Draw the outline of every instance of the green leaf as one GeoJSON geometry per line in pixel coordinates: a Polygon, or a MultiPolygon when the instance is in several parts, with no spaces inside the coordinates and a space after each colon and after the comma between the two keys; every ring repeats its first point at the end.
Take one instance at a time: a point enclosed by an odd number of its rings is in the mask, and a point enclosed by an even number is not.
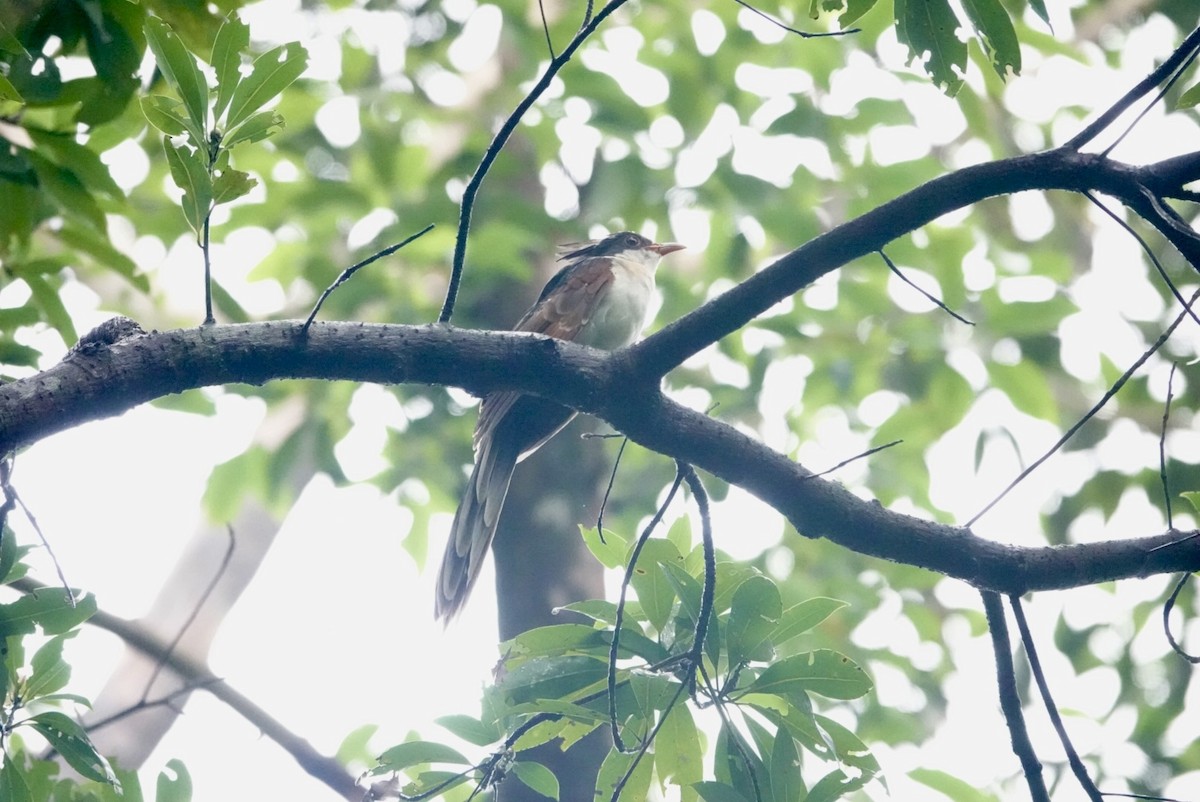
{"type": "Polygon", "coordinates": [[[1049,19],[1048,12],[1044,0],[1029,0],[1029,6],[1042,21],[1053,31],[1053,29],[1049,19]]]}
{"type": "Polygon", "coordinates": [[[303,73],[307,65],[307,51],[296,41],[274,48],[255,59],[251,72],[236,87],[229,102],[227,128],[233,130],[285,89],[303,73]]]}
{"type": "Polygon", "coordinates": [[[213,183],[213,201],[214,205],[232,201],[249,193],[253,187],[257,185],[257,180],[246,173],[238,170],[227,169],[221,172],[213,183]]]}
{"type": "Polygon", "coordinates": [[[187,129],[194,140],[192,144],[198,147],[203,146],[207,140],[208,89],[206,80],[195,59],[170,27],[157,17],[148,16],[144,28],[148,44],[154,54],[157,66],[170,85],[179,93],[187,112],[187,129]]]}
{"type": "Polygon", "coordinates": [[[13,758],[7,756],[0,768],[0,798],[8,802],[36,802],[21,769],[13,758]]]}
{"type": "Polygon", "coordinates": [[[664,786],[667,782],[686,788],[702,780],[704,757],[697,729],[689,707],[679,702],[671,708],[654,742],[654,752],[657,775],[664,786]]]}
{"type": "Polygon", "coordinates": [[[512,767],[512,773],[524,784],[536,793],[544,797],[555,800],[559,800],[559,783],[554,774],[542,764],[530,761],[516,761],[512,767]]]}
{"type": "Polygon", "coordinates": [[[470,761],[455,750],[442,744],[424,741],[410,741],[387,749],[378,758],[378,765],[372,772],[386,772],[399,771],[415,765],[438,763],[451,763],[465,765],[471,765],[470,761]]]}
{"type": "Polygon", "coordinates": [[[724,783],[712,781],[697,782],[692,786],[705,802],[749,802],[749,800],[733,787],[724,783]]]}
{"type": "Polygon", "coordinates": [[[155,802],[191,802],[193,788],[191,779],[185,765],[179,759],[172,759],[167,762],[164,770],[160,772],[157,778],[155,802]]]}
{"type": "Polygon", "coordinates": [[[639,602],[647,618],[654,627],[661,632],[669,617],[676,597],[674,588],[665,575],[662,564],[682,565],[683,559],[674,544],[665,540],[652,539],[647,541],[639,556],[637,565],[631,577],[631,584],[637,592],[639,602]]]}
{"type": "Polygon", "coordinates": [[[476,746],[486,746],[499,741],[502,735],[494,723],[486,723],[467,715],[456,714],[437,718],[435,722],[456,736],[476,746]]]}
{"type": "Polygon", "coordinates": [[[785,694],[793,690],[814,692],[833,699],[853,699],[861,697],[871,690],[872,683],[860,667],[846,656],[830,650],[816,650],[786,658],[770,665],[746,688],[747,692],[785,694]]]}
{"type": "Polygon", "coordinates": [[[596,528],[590,528],[580,525],[580,532],[587,547],[594,557],[605,567],[611,569],[622,567],[625,563],[625,559],[628,552],[628,539],[620,534],[610,531],[606,531],[602,542],[596,528]]]}
{"type": "Polygon", "coordinates": [[[843,28],[847,28],[859,19],[869,11],[876,5],[877,0],[847,0],[844,11],[840,15],[838,21],[839,25],[843,28]]]}
{"type": "Polygon", "coordinates": [[[16,634],[28,634],[34,631],[35,626],[40,626],[48,635],[62,634],[84,622],[96,612],[95,596],[88,594],[77,600],[76,605],[72,606],[66,591],[61,588],[47,588],[35,593],[24,596],[12,602],[0,605],[0,639],[16,634]]]}
{"type": "MultiPolygon", "coordinates": [[[[624,754],[611,749],[598,772],[596,783],[596,799],[611,800],[618,783],[626,774],[637,755],[624,754]]],[[[653,760],[641,759],[633,769],[618,798],[619,802],[645,802],[648,796],[653,760]]]]}
{"type": "Polygon", "coordinates": [[[1176,108],[1181,109],[1185,109],[1194,107],[1200,103],[1200,82],[1185,90],[1176,103],[1176,108]]]}
{"type": "Polygon", "coordinates": [[[784,802],[788,800],[800,800],[805,798],[806,790],[802,777],[800,758],[793,738],[786,729],[780,728],[776,735],[769,759],[770,763],[769,780],[771,788],[771,798],[777,802],[784,802]]]}
{"type": "Polygon", "coordinates": [[[590,657],[569,655],[571,656],[538,658],[527,660],[506,673],[497,686],[509,705],[548,699],[565,699],[581,689],[604,679],[607,673],[606,660],[590,657]]]}
{"type": "Polygon", "coordinates": [[[1007,79],[1010,70],[1015,75],[1021,72],[1021,58],[1019,42],[1008,12],[998,0],[962,0],[962,5],[970,20],[981,45],[1001,79],[1007,79]]]}
{"type": "Polygon", "coordinates": [[[267,110],[255,114],[246,119],[242,124],[235,128],[224,137],[223,142],[224,147],[229,148],[244,142],[257,142],[273,135],[285,127],[285,121],[279,113],[273,110],[267,110]]]}
{"type": "Polygon", "coordinates": [[[185,116],[186,111],[182,102],[176,99],[161,95],[150,95],[141,98],[140,103],[144,115],[149,123],[158,130],[171,136],[179,136],[188,131],[188,122],[185,116]]]}
{"type": "Polygon", "coordinates": [[[56,289],[50,286],[43,276],[36,273],[25,272],[21,274],[21,278],[31,290],[32,297],[35,303],[41,310],[45,319],[62,337],[65,343],[72,345],[79,339],[73,324],[73,320],[63,304],[61,298],[56,289]]]}
{"type": "Polygon", "coordinates": [[[234,91],[241,81],[241,54],[248,49],[250,37],[248,27],[235,16],[231,16],[223,24],[217,33],[209,63],[214,67],[217,79],[217,91],[214,113],[218,120],[229,103],[234,91]]]}
{"type": "Polygon", "coordinates": [[[60,711],[46,711],[24,720],[19,724],[30,726],[48,740],[70,766],[86,778],[111,785],[117,785],[116,777],[107,761],[97,752],[88,739],[86,733],[78,722],[60,711]]]}
{"type": "Polygon", "coordinates": [[[768,639],[780,618],[782,611],[782,602],[778,588],[774,582],[765,576],[752,576],[738,586],[734,594],[725,633],[730,665],[769,659],[773,652],[768,639]]]}
{"type": "Polygon", "coordinates": [[[947,0],[893,0],[898,40],[909,47],[910,59],[922,59],[926,71],[938,86],[949,96],[954,96],[960,88],[967,58],[966,43],[958,39],[956,32],[958,21],[947,0]]]}
{"type": "Polygon", "coordinates": [[[998,798],[994,795],[980,790],[977,786],[941,771],[930,769],[919,768],[909,772],[908,775],[911,779],[939,792],[955,802],[998,802],[998,798]]]}
{"type": "Polygon", "coordinates": [[[63,660],[63,647],[67,639],[73,636],[74,632],[52,638],[40,647],[31,660],[31,675],[25,686],[25,695],[27,701],[46,697],[65,687],[70,678],[71,672],[70,666],[63,660]]]}
{"type": "Polygon", "coordinates": [[[191,150],[186,145],[174,146],[169,137],[164,136],[164,144],[172,177],[177,186],[184,190],[182,205],[185,217],[199,240],[203,230],[203,225],[211,210],[213,191],[211,177],[208,172],[206,154],[199,150],[191,150]]]}
{"type": "Polygon", "coordinates": [[[1200,512],[1200,491],[1188,491],[1180,493],[1180,496],[1191,504],[1194,510],[1200,512]]]}
{"type": "Polygon", "coordinates": [[[988,374],[994,386],[1005,394],[1017,409],[1030,415],[1056,424],[1059,419],[1058,398],[1047,380],[1044,372],[1032,361],[1024,360],[1012,365],[1007,365],[993,361],[988,364],[988,374]]]}
{"type": "Polygon", "coordinates": [[[24,99],[10,81],[2,74],[0,74],[0,101],[9,101],[19,103],[24,103],[24,99]]]}
{"type": "Polygon", "coordinates": [[[781,614],[778,627],[772,635],[772,639],[776,646],[811,630],[839,609],[846,607],[847,603],[836,599],[821,597],[816,597],[801,602],[789,608],[781,614]]]}

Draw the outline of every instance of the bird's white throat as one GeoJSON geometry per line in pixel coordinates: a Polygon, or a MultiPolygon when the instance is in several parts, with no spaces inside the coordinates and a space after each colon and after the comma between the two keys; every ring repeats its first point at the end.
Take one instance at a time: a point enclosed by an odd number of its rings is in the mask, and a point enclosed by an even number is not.
{"type": "Polygon", "coordinates": [[[613,279],[597,306],[591,320],[577,339],[583,344],[607,350],[613,350],[629,345],[637,339],[646,323],[646,317],[655,289],[655,269],[661,257],[657,254],[642,250],[612,256],[613,279]]]}

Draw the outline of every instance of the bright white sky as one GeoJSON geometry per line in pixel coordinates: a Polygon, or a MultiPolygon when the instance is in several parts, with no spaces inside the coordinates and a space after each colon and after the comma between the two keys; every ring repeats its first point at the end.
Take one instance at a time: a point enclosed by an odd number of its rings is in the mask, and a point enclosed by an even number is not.
{"type": "MultiPolygon", "coordinates": [[[[366,484],[339,490],[321,476],[305,490],[249,592],[235,608],[212,649],[211,668],[327,754],[362,724],[379,724],[378,749],[402,740],[411,729],[438,739],[434,716],[477,712],[477,697],[497,658],[490,566],[463,618],[445,634],[431,622],[432,580],[399,545],[412,517],[366,484]],[[314,659],[311,628],[330,604],[372,613],[320,632],[323,660],[314,659]],[[286,600],[292,618],[279,619],[280,600],[286,600]]],[[[90,424],[39,443],[18,459],[17,485],[51,540],[70,582],[95,592],[104,608],[128,618],[143,614],[182,546],[202,524],[199,502],[210,467],[248,447],[262,418],[263,405],[212,391],[219,413],[210,419],[141,407],[116,420],[90,424]],[[113,566],[133,559],[137,576],[116,576],[113,566]]],[[[806,72],[743,65],[733,77],[739,88],[763,98],[761,111],[748,121],[722,106],[699,138],[685,144],[678,122],[664,117],[632,145],[650,163],[683,144],[675,175],[680,188],[700,185],[729,153],[738,170],[783,185],[795,165],[835,179],[827,149],[819,140],[762,134],[812,83],[806,72]]],[[[894,799],[929,798],[905,773],[916,766],[941,767],[981,788],[1017,770],[996,705],[993,662],[987,640],[961,630],[944,633],[959,669],[949,685],[949,718],[926,749],[876,747],[894,799]]],[[[145,769],[147,787],[165,760],[180,756],[194,773],[197,802],[230,799],[334,799],[267,740],[209,696],[200,692],[145,769]]],[[[1125,744],[1134,721],[1112,707],[1118,690],[1116,672],[1100,666],[1076,678],[1054,652],[1048,624],[1062,608],[1073,623],[1110,622],[1110,649],[1130,634],[1120,613],[1136,600],[1161,596],[1166,579],[1037,596],[1030,611],[1061,706],[1082,713],[1069,723],[1084,752],[1102,743],[1107,771],[1134,773],[1144,758],[1125,744]]],[[[878,53],[883,69],[865,54],[852,56],[836,76],[824,110],[835,114],[866,97],[903,98],[915,123],[876,130],[851,148],[882,165],[918,158],[960,135],[966,123],[956,106],[924,81],[899,81],[904,54],[889,34],[878,53]]],[[[1101,352],[1124,366],[1136,356],[1127,318],[1152,318],[1162,310],[1127,265],[1139,258],[1134,244],[1113,228],[1098,245],[1092,270],[1069,288],[1087,311],[1063,325],[1071,368],[1083,381],[1096,378],[1101,352]]],[[[446,103],[456,102],[469,88],[450,70],[410,77],[404,70],[405,17],[344,11],[315,22],[293,2],[271,0],[245,12],[256,38],[303,41],[312,55],[311,75],[333,79],[339,70],[339,37],[352,34],[379,52],[386,85],[415,81],[446,103]]],[[[935,503],[965,521],[1020,469],[1011,448],[989,445],[978,473],[970,462],[977,432],[1003,424],[1018,437],[1026,460],[1053,442],[1058,430],[1018,412],[999,394],[982,392],[971,414],[929,454],[935,503]]],[[[1063,105],[1093,107],[1110,101],[1174,46],[1175,30],[1163,20],[1154,20],[1128,37],[1122,69],[1026,53],[1025,75],[1011,81],[1004,97],[1013,111],[1035,124],[1051,119],[1063,105]]],[[[185,236],[173,244],[130,237],[128,226],[114,220],[114,238],[134,256],[175,312],[199,319],[199,257],[185,236]]],[[[1016,544],[1041,543],[1034,511],[1077,483],[1090,466],[1063,457],[980,522],[978,533],[1016,544]]],[[[587,180],[595,154],[628,145],[605,143],[588,124],[586,106],[568,107],[562,167],[544,173],[547,215],[569,217],[578,199],[573,180],[587,180]]],[[[637,102],[654,106],[670,91],[668,78],[635,60],[646,42],[633,30],[608,30],[575,67],[610,71],[637,102]]],[[[373,386],[356,393],[353,429],[336,452],[350,476],[369,477],[388,459],[380,448],[395,414],[395,398],[373,386]]],[[[226,286],[253,314],[274,315],[284,301],[278,285],[244,278],[273,244],[267,231],[247,229],[216,253],[226,286]]],[[[750,556],[779,541],[784,526],[775,512],[736,490],[715,509],[715,528],[761,533],[720,544],[737,556],[750,556]]],[[[907,655],[919,669],[937,657],[936,648],[921,644],[895,596],[855,627],[854,642],[907,655]]],[[[474,0],[453,0],[444,8],[469,24],[448,54],[456,70],[482,67],[496,48],[499,12],[474,0]]],[[[91,632],[70,646],[77,694],[96,694],[120,653],[114,638],[91,632]]],[[[815,439],[799,449],[802,462],[825,466],[867,447],[839,412],[823,411],[815,439]]],[[[1165,525],[1146,499],[1130,494],[1107,523],[1095,519],[1072,533],[1083,540],[1148,533],[1165,525]]],[[[1196,141],[1193,122],[1153,111],[1117,154],[1166,156],[1164,144],[1196,141]]],[[[778,421],[808,372],[803,358],[769,371],[762,411],[778,421]]],[[[333,98],[316,121],[334,144],[350,147],[359,135],[354,98],[333,98]]],[[[902,673],[870,664],[882,703],[919,711],[923,700],[902,673]]],[[[680,204],[671,210],[672,235],[699,255],[709,239],[706,213],[680,204]]],[[[1027,193],[1010,199],[1017,232],[1031,241],[1045,233],[1045,202],[1027,193]]],[[[697,9],[690,24],[700,51],[713,53],[727,33],[714,13],[697,9]]],[[[65,298],[82,331],[108,316],[88,290],[73,286],[65,298]]],[[[1156,453],[1131,430],[1116,429],[1105,451],[1113,462],[1156,453]]],[[[111,157],[119,180],[131,186],[145,177],[145,158],[126,145],[111,157]]],[[[944,581],[936,593],[944,605],[978,610],[978,595],[956,582],[944,581]]],[[[951,364],[978,387],[983,367],[967,348],[950,353],[951,364]]],[[[351,238],[366,242],[394,213],[378,209],[350,231],[351,238]]],[[[1171,737],[1181,749],[1200,735],[1200,716],[1181,716],[1171,737]]],[[[801,296],[813,308],[836,305],[836,285],[822,281],[801,296]]],[[[1139,633],[1134,646],[1147,659],[1166,653],[1159,629],[1139,633]]],[[[1200,796],[1200,774],[1175,779],[1162,793],[1181,798],[1200,796]]],[[[884,420],[896,400],[880,393],[863,402],[863,418],[884,420]]],[[[1046,760],[1059,754],[1042,716],[1029,721],[1046,760]]],[[[890,288],[896,304],[917,313],[929,304],[898,283],[890,288]]],[[[981,258],[963,267],[977,287],[995,282],[994,269],[981,258]]],[[[766,42],[782,34],[747,12],[738,21],[766,42]]],[[[1024,299],[1053,288],[1015,280],[1001,291],[1024,299]]],[[[791,433],[768,424],[764,437],[778,447],[789,447],[791,433]]],[[[1029,150],[1047,145],[1032,125],[1017,132],[1029,150]]],[[[1172,444],[1174,453],[1198,453],[1195,433],[1172,444]]],[[[981,146],[960,149],[963,164],[991,157],[981,146]]],[[[1055,33],[1070,39],[1070,19],[1055,7],[1055,33]]],[[[449,520],[440,518],[430,552],[439,553],[449,520]]],[[[58,358],[64,347],[49,333],[38,342],[58,358]]],[[[838,478],[853,486],[861,469],[851,465],[838,478]]],[[[3,306],[21,300],[12,284],[0,296],[3,306]]],[[[1069,783],[1055,800],[1083,799],[1069,783]]],[[[1076,130],[1066,122],[1053,135],[1060,142],[1076,130]]],[[[34,541],[27,525],[16,524],[22,542],[34,541]]],[[[1200,335],[1181,331],[1200,351],[1200,335]]],[[[1199,690],[1186,703],[1200,711],[1199,690]]],[[[933,278],[907,267],[916,280],[933,278]]]]}

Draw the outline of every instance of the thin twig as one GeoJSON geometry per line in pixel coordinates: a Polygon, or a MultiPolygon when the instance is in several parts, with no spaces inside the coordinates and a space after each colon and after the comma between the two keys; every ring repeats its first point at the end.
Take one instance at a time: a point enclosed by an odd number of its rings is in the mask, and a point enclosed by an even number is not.
{"type": "Polygon", "coordinates": [[[544,0],[538,0],[538,6],[544,34],[549,54],[551,60],[555,59],[555,54],[544,6],[544,0]]]}
{"type": "Polygon", "coordinates": [[[1009,595],[1009,602],[1014,614],[1032,674],[1038,687],[1044,705],[1065,752],[1071,769],[1084,791],[1092,802],[1103,802],[1103,798],[1090,776],[1068,734],[1056,704],[1052,696],[1039,659],[1035,643],[1027,622],[1020,597],[1016,595],[1009,595]]]}
{"type": "Polygon", "coordinates": [[[629,441],[627,437],[624,437],[618,451],[597,515],[597,531],[599,540],[603,544],[606,542],[604,538],[603,519],[607,504],[614,486],[617,473],[623,453],[629,441]]]}
{"type": "Polygon", "coordinates": [[[767,20],[778,27],[806,39],[811,38],[836,37],[862,32],[860,28],[853,28],[840,31],[820,32],[815,33],[803,31],[790,27],[780,20],[755,7],[744,0],[735,0],[739,5],[767,20]]]}
{"type": "Polygon", "coordinates": [[[1167,396],[1164,405],[1159,443],[1160,480],[1163,492],[1168,530],[1174,529],[1173,520],[1172,500],[1169,485],[1167,469],[1166,447],[1165,443],[1170,413],[1171,404],[1173,399],[1173,383],[1177,368],[1177,363],[1173,361],[1171,367],[1168,378],[1167,396]]]}
{"type": "Polygon", "coordinates": [[[613,634],[610,644],[607,677],[608,703],[611,736],[616,750],[623,753],[631,752],[625,746],[619,731],[616,701],[616,664],[618,655],[620,634],[623,623],[627,592],[640,554],[653,531],[660,522],[683,481],[682,471],[678,471],[666,498],[639,536],[629,560],[621,586],[615,617],[613,634]]]}
{"type": "Polygon", "coordinates": [[[642,741],[641,745],[626,771],[614,786],[609,802],[618,802],[621,793],[639,764],[646,754],[671,712],[678,702],[687,687],[686,683],[681,682],[675,692],[670,701],[660,715],[655,725],[642,741]]]}
{"type": "Polygon", "coordinates": [[[570,60],[576,51],[606,18],[629,0],[610,0],[594,18],[585,19],[584,25],[561,54],[552,60],[539,80],[508,117],[495,135],[464,191],[460,207],[460,214],[451,273],[444,303],[438,319],[439,323],[449,323],[452,316],[464,268],[467,240],[475,198],[484,179],[494,162],[521,120],[529,109],[550,85],[553,79],[570,60]]]}
{"type": "Polygon", "coordinates": [[[184,635],[194,622],[202,608],[216,588],[217,584],[227,571],[236,545],[234,533],[232,526],[227,525],[228,544],[220,564],[203,592],[197,600],[188,616],[176,634],[167,645],[166,652],[158,658],[154,669],[146,683],[141,699],[143,703],[148,697],[155,682],[184,635]]]}
{"type": "Polygon", "coordinates": [[[323,304],[331,294],[335,290],[361,268],[365,267],[378,260],[394,253],[425,234],[434,228],[435,224],[430,224],[418,232],[406,238],[400,242],[382,250],[344,270],[338,277],[321,295],[303,324],[301,331],[301,337],[306,336],[319,311],[323,304]]]}
{"type": "Polygon", "coordinates": [[[210,225],[211,209],[209,214],[205,217],[202,228],[202,241],[200,245],[203,255],[205,294],[205,318],[202,325],[212,325],[216,323],[213,313],[212,286],[210,252],[210,225]]]}
{"type": "Polygon", "coordinates": [[[981,591],[995,658],[1000,703],[1009,732],[1013,751],[1019,758],[1033,802],[1051,802],[1043,776],[1043,768],[1030,740],[1016,683],[1007,624],[1000,596],[993,591],[981,591]]]}
{"type": "Polygon", "coordinates": [[[929,293],[909,279],[894,263],[886,254],[883,250],[877,251],[892,272],[899,278],[918,292],[931,302],[951,316],[963,323],[972,326],[976,325],[974,323],[949,308],[946,304],[929,293]]]}
{"type": "Polygon", "coordinates": [[[888,443],[872,448],[866,451],[841,461],[821,472],[812,474],[804,477],[806,481],[827,475],[834,472],[851,463],[870,456],[876,453],[903,443],[903,439],[898,439],[888,443]]]}
{"type": "Polygon", "coordinates": [[[1181,657],[1193,664],[1200,664],[1200,656],[1189,654],[1175,638],[1170,627],[1169,617],[1179,595],[1191,576],[1189,572],[1183,572],[1163,608],[1163,624],[1165,633],[1172,650],[1181,657]]]}
{"type": "Polygon", "coordinates": [[[1169,58],[1111,106],[1096,119],[1068,141],[1063,148],[1077,151],[1093,139],[1106,128],[1134,103],[1153,89],[1167,76],[1175,72],[1176,68],[1185,61],[1189,60],[1200,46],[1200,27],[1197,27],[1180,45],[1169,58]]]}
{"type": "Polygon", "coordinates": [[[1145,106],[1116,138],[1113,142],[1101,151],[1101,155],[1108,156],[1114,148],[1118,146],[1154,106],[1158,104],[1166,94],[1188,68],[1195,59],[1198,51],[1194,48],[1184,61],[1166,80],[1153,100],[1145,106]]]}
{"type": "Polygon", "coordinates": [[[1026,468],[1003,490],[963,525],[969,528],[1004,498],[1020,483],[1061,448],[1081,428],[1104,407],[1132,376],[1166,341],[1191,311],[1191,306],[1200,296],[1198,289],[1184,305],[1184,309],[1151,347],[1138,358],[1106,392],[1098,402],[1074,424],[1067,431],[1050,449],[1026,468]]]}
{"type": "Polygon", "coordinates": [[[713,611],[716,579],[715,550],[714,546],[708,495],[699,477],[691,465],[677,461],[677,468],[693,494],[701,522],[702,543],[705,574],[700,606],[691,653],[692,659],[697,667],[702,664],[704,643],[713,611]]]}
{"type": "Polygon", "coordinates": [[[18,505],[30,523],[50,558],[71,608],[77,607],[77,599],[65,576],[63,569],[49,541],[44,534],[36,518],[20,497],[15,487],[11,482],[11,471],[5,471],[3,488],[7,496],[18,505]]]}
{"type": "Polygon", "coordinates": [[[1149,245],[1131,226],[1098,200],[1090,191],[1085,190],[1081,193],[1103,211],[1137,241],[1175,298],[1185,309],[1196,323],[1200,326],[1200,319],[1184,299],[1181,293],[1149,245]]]}

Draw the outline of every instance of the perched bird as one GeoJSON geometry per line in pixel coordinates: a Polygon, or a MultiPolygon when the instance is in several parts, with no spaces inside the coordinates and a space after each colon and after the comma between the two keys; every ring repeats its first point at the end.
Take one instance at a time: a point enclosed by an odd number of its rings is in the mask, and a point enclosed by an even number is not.
{"type": "MultiPolygon", "coordinates": [[[[625,231],[612,234],[602,239],[568,245],[560,259],[568,262],[545,286],[536,302],[514,327],[515,331],[532,332],[612,351],[633,343],[642,331],[654,289],[654,271],[662,256],[685,247],[677,243],[658,244],[639,234],[625,231]]],[[[551,401],[512,392],[497,392],[483,398],[474,435],[475,462],[468,484],[456,513],[437,582],[435,610],[436,618],[447,621],[459,613],[473,588],[495,533],[515,465],[560,431],[577,413],[551,401]]]]}

